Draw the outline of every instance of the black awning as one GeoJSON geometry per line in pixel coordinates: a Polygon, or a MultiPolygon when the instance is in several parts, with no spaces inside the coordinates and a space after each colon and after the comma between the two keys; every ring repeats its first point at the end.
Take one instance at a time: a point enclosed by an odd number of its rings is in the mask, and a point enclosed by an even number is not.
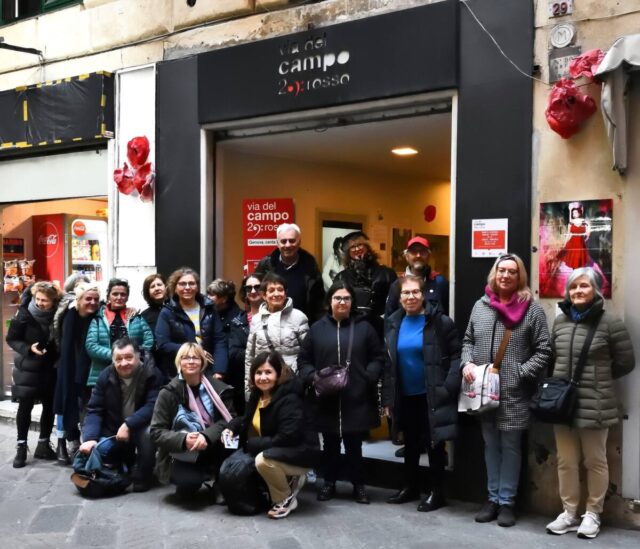
{"type": "Polygon", "coordinates": [[[74,146],[84,146],[105,141],[114,136],[114,91],[113,74],[103,71],[76,76],[0,92],[0,157],[39,153],[55,148],[74,146]]]}

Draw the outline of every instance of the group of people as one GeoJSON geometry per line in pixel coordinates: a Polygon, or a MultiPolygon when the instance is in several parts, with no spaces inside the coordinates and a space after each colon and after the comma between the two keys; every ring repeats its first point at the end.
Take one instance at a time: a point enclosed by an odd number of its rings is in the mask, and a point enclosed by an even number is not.
{"type": "Polygon", "coordinates": [[[66,281],[64,292],[46,281],[34,284],[10,325],[7,341],[16,352],[13,395],[19,402],[17,452],[13,467],[25,466],[30,412],[36,400],[43,403],[40,438],[33,458],[70,463],[70,453],[99,451],[107,462],[124,461],[131,468],[134,491],[149,490],[154,478],[173,483],[179,496],[191,496],[216,475],[237,446],[251,458],[270,495],[269,517],[282,519],[298,507],[297,496],[306,479],[321,474],[316,498],[322,502],[335,496],[338,479],[351,481],[355,502],[368,504],[361,447],[371,428],[380,424],[380,406],[390,421],[393,438],[404,440],[404,483],[387,501],[396,504],[419,500],[418,511],[429,512],[446,505],[444,481],[447,458],[445,442],[457,438],[459,392],[462,381],[473,382],[478,366],[494,362],[499,347],[505,348],[500,370],[500,407],[479,416],[485,451],[488,498],[475,520],[512,527],[522,459],[522,439],[530,424],[530,402],[540,378],[551,369],[555,376],[570,377],[592,322],[597,325],[580,382],[576,412],[571,425],[555,425],[562,513],[546,529],[555,535],[577,530],[581,537],[596,537],[608,483],[606,444],[608,429],[619,420],[613,381],[634,368],[632,345],[622,322],[603,308],[599,277],[591,268],[574,269],[550,334],[542,307],[534,301],[522,260],[515,253],[499,256],[490,270],[483,296],[476,302],[462,340],[448,314],[448,281],[429,266],[430,244],[422,237],[411,238],[404,253],[408,269],[399,279],[391,268],[381,265],[365,234],[357,230],[341,240],[343,264],[326,291],[314,257],[300,247],[302,234],[296,224],[279,226],[276,247],[240,285],[241,306],[237,305],[235,283],[217,278],[201,294],[198,274],[190,268],[177,269],[167,280],[158,273],[145,278],[142,292],[149,307],[141,313],[126,306],[130,288],[126,280],[111,279],[104,304],[95,285],[78,277],[66,281]],[[320,376],[339,371],[346,376],[339,389],[328,394],[318,389],[320,376]],[[579,469],[583,455],[587,474],[588,499],[585,514],[579,519],[580,486],[579,469]],[[429,456],[429,474],[423,487],[419,461],[424,448],[429,456]],[[58,438],[57,452],[49,444],[55,415],[58,438]]]}

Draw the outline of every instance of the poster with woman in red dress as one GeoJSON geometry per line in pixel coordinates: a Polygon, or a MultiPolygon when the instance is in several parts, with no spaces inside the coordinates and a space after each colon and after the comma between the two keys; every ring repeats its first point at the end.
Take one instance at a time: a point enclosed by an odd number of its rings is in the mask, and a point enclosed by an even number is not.
{"type": "Polygon", "coordinates": [[[611,298],[612,262],[612,215],[613,201],[609,199],[598,200],[540,203],[540,240],[539,275],[540,297],[563,297],[567,278],[575,268],[591,266],[602,277],[602,293],[605,298],[611,298]]]}

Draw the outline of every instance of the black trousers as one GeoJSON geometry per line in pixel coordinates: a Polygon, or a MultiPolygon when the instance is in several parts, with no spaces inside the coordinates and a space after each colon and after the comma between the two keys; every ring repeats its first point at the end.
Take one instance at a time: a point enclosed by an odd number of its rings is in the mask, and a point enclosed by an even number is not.
{"type": "MultiPolygon", "coordinates": [[[[16,418],[17,430],[17,439],[27,441],[28,433],[31,422],[31,413],[35,404],[36,397],[20,397],[16,418]]],[[[42,404],[42,412],[40,422],[40,438],[49,440],[53,427],[54,420],[53,403],[53,393],[41,395],[39,399],[42,404]]]]}
{"type": "Polygon", "coordinates": [[[428,407],[426,394],[401,397],[400,404],[402,408],[402,417],[405,447],[404,472],[406,487],[420,486],[419,463],[421,449],[426,440],[429,461],[428,490],[443,490],[444,473],[446,462],[446,455],[444,442],[432,445],[428,412],[428,407]]]}
{"type": "Polygon", "coordinates": [[[337,434],[327,433],[323,433],[323,443],[322,458],[324,469],[324,478],[325,482],[335,482],[339,477],[341,466],[341,440],[344,444],[345,450],[346,472],[348,480],[355,484],[360,484],[364,483],[364,477],[362,451],[362,443],[367,433],[343,433],[342,438],[337,434]]]}

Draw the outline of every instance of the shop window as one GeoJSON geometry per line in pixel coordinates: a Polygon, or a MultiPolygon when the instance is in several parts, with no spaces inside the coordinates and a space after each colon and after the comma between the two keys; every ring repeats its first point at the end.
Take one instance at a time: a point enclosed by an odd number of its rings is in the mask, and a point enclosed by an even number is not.
{"type": "Polygon", "coordinates": [[[0,0],[1,9],[0,12],[0,24],[7,24],[22,19],[30,17],[69,5],[81,3],[82,0],[0,0]]]}

